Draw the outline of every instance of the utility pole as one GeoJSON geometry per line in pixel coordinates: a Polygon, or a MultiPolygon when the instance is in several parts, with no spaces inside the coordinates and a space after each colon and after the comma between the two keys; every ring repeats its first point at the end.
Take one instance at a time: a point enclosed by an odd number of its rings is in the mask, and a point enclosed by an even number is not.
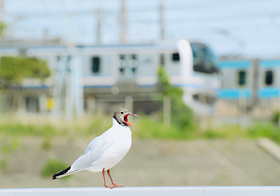
{"type": "Polygon", "coordinates": [[[0,4],[1,8],[1,13],[0,18],[0,22],[4,22],[5,20],[5,0],[1,0],[1,6],[0,4]]]}
{"type": "MultiPolygon", "coordinates": [[[[169,126],[171,123],[171,106],[172,108],[171,101],[171,97],[167,95],[165,95],[163,99],[163,118],[164,124],[169,126]]],[[[164,7],[163,0],[161,0],[159,4],[159,18],[160,36],[160,40],[163,41],[165,40],[165,36],[164,19],[164,7]]],[[[164,54],[160,54],[160,65],[163,66],[165,65],[165,56],[164,54]]]]}
{"type": "Polygon", "coordinates": [[[0,0],[0,6],[1,10],[0,15],[0,40],[2,40],[3,39],[5,35],[5,31],[7,27],[5,23],[5,0],[0,0]]]}
{"type": "Polygon", "coordinates": [[[165,125],[170,125],[171,121],[171,97],[167,95],[165,95],[163,101],[163,121],[165,125]]]}
{"type": "Polygon", "coordinates": [[[120,30],[119,39],[121,44],[124,44],[127,40],[127,23],[126,6],[126,0],[121,0],[120,13],[120,30]]]}
{"type": "Polygon", "coordinates": [[[159,6],[159,18],[160,34],[160,38],[162,42],[165,38],[165,34],[164,21],[164,5],[162,0],[161,0],[159,6]]]}
{"type": "MultiPolygon", "coordinates": [[[[163,41],[164,41],[165,37],[164,24],[164,8],[163,1],[161,0],[159,4],[159,19],[160,35],[160,40],[163,41]]],[[[160,65],[163,66],[165,65],[165,61],[164,54],[160,54],[160,65]]]]}
{"type": "Polygon", "coordinates": [[[102,11],[103,10],[99,9],[95,11],[96,15],[96,44],[99,45],[101,44],[101,29],[102,15],[102,11]]]}

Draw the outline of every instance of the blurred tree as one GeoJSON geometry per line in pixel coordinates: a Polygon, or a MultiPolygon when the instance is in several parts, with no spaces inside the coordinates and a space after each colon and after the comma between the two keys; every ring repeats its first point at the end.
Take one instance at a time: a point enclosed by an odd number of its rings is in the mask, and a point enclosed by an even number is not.
{"type": "Polygon", "coordinates": [[[279,126],[280,122],[279,124],[280,115],[280,111],[277,111],[272,114],[272,118],[271,121],[275,124],[279,126]]]}
{"type": "Polygon", "coordinates": [[[175,97],[181,96],[183,95],[183,91],[182,89],[178,87],[174,87],[170,84],[168,76],[165,71],[164,67],[162,66],[160,66],[158,70],[158,75],[160,87],[162,91],[163,95],[165,95],[170,96],[174,98],[175,97]]]}
{"type": "Polygon", "coordinates": [[[20,57],[2,56],[0,62],[0,91],[5,91],[10,88],[12,87],[16,90],[12,92],[14,93],[10,99],[11,107],[11,111],[17,111],[18,109],[20,99],[21,95],[21,85],[22,81],[26,78],[37,78],[43,80],[50,76],[51,75],[51,71],[48,66],[46,61],[28,57],[20,57]]]}
{"type": "Polygon", "coordinates": [[[170,84],[168,76],[165,71],[163,66],[159,66],[158,73],[159,83],[163,96],[170,96],[171,98],[171,124],[179,126],[182,131],[190,130],[191,129],[195,128],[196,124],[194,118],[193,112],[191,108],[186,105],[183,101],[183,89],[179,88],[180,87],[175,87],[170,84]]]}
{"type": "Polygon", "coordinates": [[[35,58],[23,57],[19,57],[3,56],[1,57],[0,66],[0,89],[4,90],[7,89],[12,86],[20,86],[21,82],[26,78],[38,78],[43,80],[50,76],[51,75],[51,71],[48,66],[46,61],[37,59],[35,58]]]}
{"type": "Polygon", "coordinates": [[[6,23],[2,21],[1,23],[0,21],[0,38],[3,38],[5,34],[5,30],[9,27],[8,26],[6,23]]]}

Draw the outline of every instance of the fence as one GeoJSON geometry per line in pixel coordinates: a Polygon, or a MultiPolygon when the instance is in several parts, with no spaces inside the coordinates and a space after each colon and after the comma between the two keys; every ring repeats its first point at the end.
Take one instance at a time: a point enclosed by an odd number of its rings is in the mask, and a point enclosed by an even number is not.
{"type": "Polygon", "coordinates": [[[209,186],[211,187],[201,186],[202,187],[196,186],[198,187],[129,187],[113,189],[101,188],[85,188],[87,187],[81,188],[34,188],[4,189],[0,189],[0,196],[38,196],[36,195],[44,196],[65,196],[63,195],[72,196],[100,196],[98,195],[107,196],[132,196],[165,196],[169,195],[184,196],[233,196],[237,195],[240,196],[280,196],[280,186],[209,186]]]}

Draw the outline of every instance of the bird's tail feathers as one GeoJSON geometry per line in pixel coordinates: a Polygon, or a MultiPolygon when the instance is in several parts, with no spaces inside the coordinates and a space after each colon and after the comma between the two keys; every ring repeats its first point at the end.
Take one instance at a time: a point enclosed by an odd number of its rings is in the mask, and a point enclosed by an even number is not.
{"type": "Polygon", "coordinates": [[[60,171],[52,176],[52,179],[55,180],[55,179],[64,177],[70,175],[79,171],[81,170],[76,170],[70,171],[71,167],[70,165],[69,167],[64,170],[60,171]]]}

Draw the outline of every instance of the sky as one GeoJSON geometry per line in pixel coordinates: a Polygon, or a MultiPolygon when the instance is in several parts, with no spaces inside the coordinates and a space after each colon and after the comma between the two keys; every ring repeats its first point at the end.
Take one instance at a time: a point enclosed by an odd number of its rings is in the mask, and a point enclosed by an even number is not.
{"type": "MultiPolygon", "coordinates": [[[[159,4],[162,1],[164,8],[164,19],[165,41],[169,42],[184,38],[201,41],[209,45],[217,55],[239,55],[249,58],[280,58],[280,0],[141,0],[126,0],[127,14],[127,32],[126,41],[130,44],[156,43],[161,41],[160,35],[159,14],[159,4]]],[[[9,0],[5,0],[4,10],[0,13],[9,27],[5,37],[26,39],[41,38],[47,35],[53,38],[60,38],[70,43],[91,45],[96,43],[97,14],[99,9],[101,13],[101,44],[119,44],[120,20],[120,10],[121,0],[9,0]]]]}

